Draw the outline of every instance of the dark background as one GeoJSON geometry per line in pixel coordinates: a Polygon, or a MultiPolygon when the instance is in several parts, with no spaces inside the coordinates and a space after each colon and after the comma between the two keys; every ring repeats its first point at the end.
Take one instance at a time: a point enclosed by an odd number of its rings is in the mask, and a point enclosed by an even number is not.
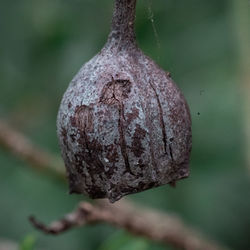
{"type": "MultiPolygon", "coordinates": [[[[154,0],[138,0],[136,28],[137,38],[140,47],[164,69],[171,72],[173,78],[182,90],[190,106],[193,124],[193,146],[190,178],[177,183],[177,189],[165,186],[129,196],[131,199],[146,206],[177,214],[188,224],[198,229],[209,237],[235,250],[250,249],[250,178],[247,160],[246,125],[248,113],[245,112],[247,86],[244,77],[249,47],[246,42],[250,4],[248,0],[154,0]]],[[[69,83],[80,67],[98,52],[106,41],[112,14],[113,0],[0,0],[0,118],[5,119],[14,127],[28,136],[38,145],[55,154],[60,154],[56,134],[56,117],[61,98],[69,83]]],[[[75,195],[69,196],[66,185],[29,169],[28,165],[0,148],[0,243],[7,240],[19,245],[21,249],[100,250],[155,250],[166,249],[161,245],[129,235],[108,225],[86,226],[56,237],[43,235],[32,228],[27,219],[30,214],[37,214],[45,223],[62,216],[73,209],[84,197],[75,195]]]]}

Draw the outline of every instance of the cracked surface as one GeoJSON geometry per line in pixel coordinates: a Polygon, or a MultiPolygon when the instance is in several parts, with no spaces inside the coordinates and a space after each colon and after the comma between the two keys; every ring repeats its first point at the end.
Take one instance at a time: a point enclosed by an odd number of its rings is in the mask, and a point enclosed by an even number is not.
{"type": "Polygon", "coordinates": [[[135,46],[131,54],[124,51],[116,52],[106,45],[104,49],[81,69],[71,83],[63,98],[58,116],[58,131],[62,153],[67,169],[71,192],[84,193],[93,198],[100,198],[107,197],[113,202],[119,199],[126,194],[138,192],[152,187],[174,182],[189,175],[188,165],[191,147],[191,123],[188,108],[184,99],[179,90],[169,76],[135,46]]]}
{"type": "MultiPolygon", "coordinates": [[[[141,191],[168,183],[174,183],[178,180],[187,177],[189,173],[189,162],[191,147],[191,121],[188,107],[183,96],[178,88],[167,73],[160,68],[137,47],[136,43],[114,36],[114,31],[112,31],[107,43],[99,54],[84,65],[73,79],[63,97],[57,119],[57,130],[61,149],[67,171],[71,193],[83,193],[93,198],[108,198],[112,203],[125,195],[141,191]]],[[[128,0],[116,0],[124,3],[128,0]]],[[[132,28],[128,24],[128,29],[132,28]]]]}

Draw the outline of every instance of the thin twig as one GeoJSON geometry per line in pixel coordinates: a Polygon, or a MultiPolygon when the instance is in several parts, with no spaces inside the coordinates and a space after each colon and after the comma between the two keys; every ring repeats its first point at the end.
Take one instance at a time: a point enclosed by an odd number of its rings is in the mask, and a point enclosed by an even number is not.
{"type": "MultiPolygon", "coordinates": [[[[81,202],[75,211],[67,215],[61,220],[54,222],[49,226],[45,226],[42,222],[37,221],[34,217],[30,217],[31,223],[38,229],[48,234],[59,234],[74,227],[101,222],[105,222],[124,229],[133,234],[142,236],[148,239],[177,247],[182,249],[193,250],[214,250],[225,249],[217,244],[206,239],[192,229],[188,227],[178,218],[172,215],[139,207],[137,207],[131,203],[123,199],[124,200],[111,204],[106,201],[102,200],[97,201],[94,205],[86,202],[81,202]]],[[[37,170],[45,170],[57,177],[64,179],[64,174],[63,167],[58,164],[58,158],[40,149],[23,135],[13,129],[4,122],[0,120],[0,145],[12,152],[15,156],[23,159],[31,166],[37,170]]]]}
{"type": "Polygon", "coordinates": [[[37,221],[33,216],[30,219],[33,225],[38,229],[48,234],[54,234],[56,235],[71,229],[71,228],[93,223],[104,222],[111,224],[118,228],[122,228],[135,235],[139,235],[151,240],[163,243],[167,245],[171,245],[179,249],[198,250],[207,250],[224,249],[216,245],[212,242],[207,241],[198,233],[183,224],[180,219],[172,215],[163,214],[158,211],[148,210],[140,207],[136,207],[129,202],[122,200],[124,201],[119,201],[114,204],[102,201],[95,205],[85,202],[81,202],[75,211],[67,215],[63,219],[53,222],[51,225],[47,226],[42,223],[37,221]]]}
{"type": "Polygon", "coordinates": [[[0,119],[0,146],[11,152],[18,158],[20,158],[26,162],[32,167],[42,172],[46,172],[52,175],[61,179],[65,179],[65,171],[63,167],[63,161],[58,157],[46,152],[35,145],[26,137],[22,134],[9,126],[6,122],[0,119]]]}

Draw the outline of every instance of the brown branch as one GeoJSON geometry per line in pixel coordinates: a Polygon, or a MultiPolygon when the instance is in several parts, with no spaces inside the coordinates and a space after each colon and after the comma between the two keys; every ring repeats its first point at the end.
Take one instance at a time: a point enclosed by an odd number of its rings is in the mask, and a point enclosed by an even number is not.
{"type": "Polygon", "coordinates": [[[26,162],[32,167],[42,172],[46,172],[52,175],[61,179],[65,179],[65,171],[63,167],[63,163],[61,159],[46,152],[35,145],[27,138],[24,135],[10,127],[6,122],[0,119],[0,146],[1,146],[12,153],[18,158],[20,158],[26,162]]]}
{"type": "MultiPolygon", "coordinates": [[[[39,222],[33,217],[29,219],[37,229],[49,234],[59,234],[74,227],[101,222],[105,222],[124,229],[133,234],[142,236],[152,240],[183,249],[192,250],[214,250],[225,249],[216,244],[206,239],[192,229],[188,227],[178,218],[172,215],[169,215],[135,206],[127,201],[124,200],[111,204],[104,200],[98,201],[94,205],[84,202],[80,203],[77,209],[73,212],[67,215],[61,220],[54,222],[49,226],[45,226],[44,224],[39,222]]],[[[4,122],[0,120],[0,145],[12,152],[15,156],[24,160],[31,166],[37,170],[44,170],[57,177],[64,178],[64,168],[58,162],[58,158],[40,149],[24,136],[10,127],[4,122]]]]}
{"type": "Polygon", "coordinates": [[[37,221],[33,216],[30,219],[33,225],[38,229],[48,234],[59,234],[68,230],[74,227],[82,226],[83,225],[104,222],[111,224],[118,228],[122,228],[135,235],[139,235],[151,240],[163,243],[167,245],[171,245],[179,249],[198,250],[218,250],[223,248],[216,245],[212,242],[207,241],[199,234],[193,230],[185,226],[180,219],[172,215],[163,214],[158,211],[148,210],[140,207],[136,207],[128,202],[123,200],[124,201],[119,201],[112,205],[112,204],[103,201],[99,202],[95,205],[85,202],[80,203],[77,209],[73,212],[67,215],[63,219],[53,222],[51,225],[47,226],[37,221]]]}

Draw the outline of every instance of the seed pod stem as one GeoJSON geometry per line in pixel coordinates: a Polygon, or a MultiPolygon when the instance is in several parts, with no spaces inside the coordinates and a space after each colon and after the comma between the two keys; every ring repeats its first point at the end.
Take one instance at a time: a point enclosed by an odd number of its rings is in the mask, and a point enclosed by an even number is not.
{"type": "Polygon", "coordinates": [[[124,48],[124,44],[135,44],[135,39],[134,24],[135,20],[136,4],[136,0],[115,0],[114,10],[113,14],[111,30],[108,40],[108,43],[112,43],[113,39],[119,41],[122,45],[124,48]]]}

